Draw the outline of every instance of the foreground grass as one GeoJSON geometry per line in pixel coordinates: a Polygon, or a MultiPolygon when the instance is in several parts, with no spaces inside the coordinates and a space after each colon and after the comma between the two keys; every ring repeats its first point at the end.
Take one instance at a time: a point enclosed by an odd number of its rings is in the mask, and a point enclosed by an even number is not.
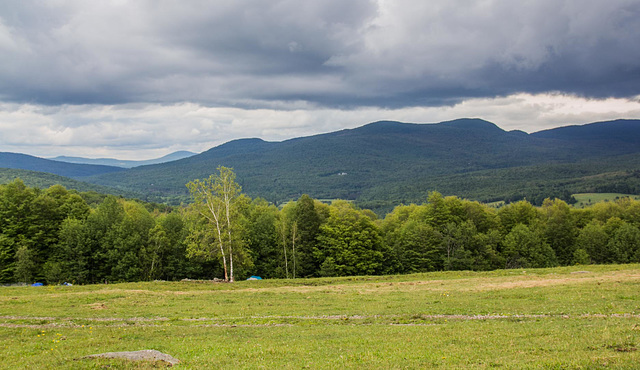
{"type": "Polygon", "coordinates": [[[103,352],[154,349],[170,354],[183,362],[178,367],[321,368],[351,367],[370,368],[474,367],[505,367],[636,368],[640,358],[640,265],[588,266],[552,269],[508,270],[482,273],[450,272],[397,276],[294,280],[245,281],[232,284],[213,284],[190,282],[164,282],[62,287],[13,287],[0,289],[0,366],[8,368],[98,368],[108,365],[123,367],[147,367],[158,364],[82,359],[86,355],[103,352]]]}

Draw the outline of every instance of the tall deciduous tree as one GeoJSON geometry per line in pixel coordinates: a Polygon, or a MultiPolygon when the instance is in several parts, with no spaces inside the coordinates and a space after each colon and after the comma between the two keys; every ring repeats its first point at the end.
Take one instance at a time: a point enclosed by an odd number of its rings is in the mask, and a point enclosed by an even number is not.
{"type": "Polygon", "coordinates": [[[628,263],[630,262],[635,263],[640,262],[640,231],[638,228],[623,221],[621,226],[617,228],[610,238],[608,248],[617,251],[618,257],[617,259],[619,263],[628,263]]]}
{"type": "Polygon", "coordinates": [[[544,240],[540,232],[525,225],[518,223],[504,239],[504,253],[506,260],[506,268],[520,268],[529,267],[533,268],[546,267],[552,267],[557,265],[557,259],[554,251],[544,240]]]}
{"type": "Polygon", "coordinates": [[[279,229],[281,224],[278,220],[279,216],[279,209],[274,205],[269,204],[265,199],[257,198],[250,203],[245,221],[247,225],[245,228],[246,245],[251,258],[254,262],[254,267],[253,274],[269,278],[278,278],[285,277],[283,265],[285,263],[282,251],[282,247],[279,243],[280,238],[279,229]]]}
{"type": "Polygon", "coordinates": [[[318,241],[322,248],[317,255],[324,261],[321,265],[321,274],[329,276],[336,275],[342,276],[355,275],[379,274],[387,272],[385,262],[391,253],[389,249],[384,245],[379,229],[371,219],[364,213],[356,209],[349,203],[345,201],[335,201],[330,207],[330,215],[326,222],[321,225],[318,241]]]}
{"type": "Polygon", "coordinates": [[[201,216],[205,217],[213,227],[215,232],[215,236],[220,252],[224,268],[225,280],[230,281],[234,281],[234,267],[233,263],[234,253],[234,245],[238,239],[234,232],[238,225],[236,217],[237,213],[235,208],[237,200],[241,191],[241,187],[235,180],[235,174],[231,168],[220,166],[218,168],[218,174],[212,175],[207,179],[203,180],[195,180],[186,184],[195,202],[194,206],[201,216]]]}
{"type": "Polygon", "coordinates": [[[290,244],[298,250],[292,253],[292,261],[295,265],[294,275],[306,277],[314,275],[320,266],[320,261],[316,259],[317,249],[317,237],[320,231],[321,219],[316,209],[314,200],[310,196],[303,194],[296,203],[292,222],[290,226],[290,244]]]}
{"type": "Polygon", "coordinates": [[[393,247],[399,263],[401,264],[402,272],[407,273],[434,271],[442,266],[442,262],[439,250],[442,242],[442,235],[430,225],[416,220],[410,219],[402,225],[393,241],[393,247]]]}
{"type": "Polygon", "coordinates": [[[603,263],[611,263],[616,260],[616,255],[615,251],[608,248],[608,242],[609,238],[602,225],[599,221],[594,220],[581,229],[575,241],[575,250],[583,249],[588,255],[591,262],[600,264],[603,263]]]}
{"type": "Polygon", "coordinates": [[[284,263],[284,267],[279,275],[288,278],[290,277],[290,270],[293,270],[293,261],[295,258],[292,251],[290,235],[292,234],[292,225],[296,222],[295,219],[296,204],[294,202],[290,202],[285,205],[279,213],[276,222],[276,226],[279,244],[282,252],[282,260],[284,263]]]}
{"type": "Polygon", "coordinates": [[[575,249],[575,238],[577,234],[577,230],[574,218],[570,207],[563,201],[559,199],[546,199],[543,204],[542,209],[545,219],[544,235],[547,242],[554,250],[560,264],[567,265],[572,262],[575,249]]]}
{"type": "Polygon", "coordinates": [[[15,260],[16,258],[15,275],[16,281],[26,283],[30,283],[32,279],[33,273],[36,266],[34,262],[33,252],[26,246],[22,245],[17,249],[15,260]]]}
{"type": "Polygon", "coordinates": [[[535,208],[532,204],[526,201],[520,201],[518,202],[509,204],[499,210],[498,214],[500,221],[505,233],[509,233],[516,225],[521,224],[530,227],[535,226],[540,222],[541,214],[539,210],[535,208]]]}
{"type": "Polygon", "coordinates": [[[29,188],[18,178],[12,182],[5,185],[0,185],[0,282],[12,282],[14,279],[15,259],[17,251],[20,246],[32,247],[32,239],[33,235],[39,231],[39,225],[35,222],[34,211],[32,207],[33,203],[39,192],[35,189],[29,188]]]}

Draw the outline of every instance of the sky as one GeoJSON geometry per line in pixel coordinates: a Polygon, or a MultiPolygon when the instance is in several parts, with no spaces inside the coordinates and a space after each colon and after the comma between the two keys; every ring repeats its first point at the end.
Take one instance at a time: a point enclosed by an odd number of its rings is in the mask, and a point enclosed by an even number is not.
{"type": "Polygon", "coordinates": [[[78,0],[23,0],[0,2],[0,151],[17,152],[46,157],[65,155],[95,158],[150,159],[179,150],[200,152],[234,139],[254,137],[275,141],[358,127],[378,119],[430,124],[465,117],[485,118],[506,130],[533,132],[555,127],[624,118],[640,118],[640,0],[349,0],[217,0],[213,1],[117,0],[94,1],[78,0]]]}

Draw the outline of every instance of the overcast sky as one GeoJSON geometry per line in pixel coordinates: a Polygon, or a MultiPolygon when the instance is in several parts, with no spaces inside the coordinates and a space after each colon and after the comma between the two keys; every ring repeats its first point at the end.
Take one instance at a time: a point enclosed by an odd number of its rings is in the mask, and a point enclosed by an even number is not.
{"type": "Polygon", "coordinates": [[[69,155],[139,159],[158,157],[176,150],[202,151],[233,139],[250,137],[277,140],[356,127],[378,120],[430,123],[465,117],[477,117],[489,120],[506,130],[518,129],[530,132],[553,127],[621,118],[640,118],[640,0],[537,0],[527,1],[377,0],[313,0],[118,1],[20,1],[0,1],[0,150],[43,156],[69,155]]]}

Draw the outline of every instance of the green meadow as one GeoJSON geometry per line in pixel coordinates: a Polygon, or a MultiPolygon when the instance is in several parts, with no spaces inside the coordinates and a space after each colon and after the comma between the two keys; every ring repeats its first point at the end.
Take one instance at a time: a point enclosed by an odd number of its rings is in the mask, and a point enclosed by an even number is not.
{"type": "Polygon", "coordinates": [[[578,202],[573,206],[580,208],[588,207],[600,202],[612,202],[618,199],[628,197],[635,200],[640,200],[640,195],[625,194],[617,193],[581,193],[577,194],[573,194],[573,196],[578,202]]]}
{"type": "Polygon", "coordinates": [[[82,358],[88,355],[106,352],[154,349],[171,355],[181,361],[177,368],[491,368],[637,368],[640,360],[640,265],[579,266],[545,269],[505,270],[486,272],[445,272],[405,275],[283,280],[244,281],[233,283],[189,282],[152,282],[78,286],[0,287],[0,368],[145,368],[166,366],[162,363],[82,358]]]}

